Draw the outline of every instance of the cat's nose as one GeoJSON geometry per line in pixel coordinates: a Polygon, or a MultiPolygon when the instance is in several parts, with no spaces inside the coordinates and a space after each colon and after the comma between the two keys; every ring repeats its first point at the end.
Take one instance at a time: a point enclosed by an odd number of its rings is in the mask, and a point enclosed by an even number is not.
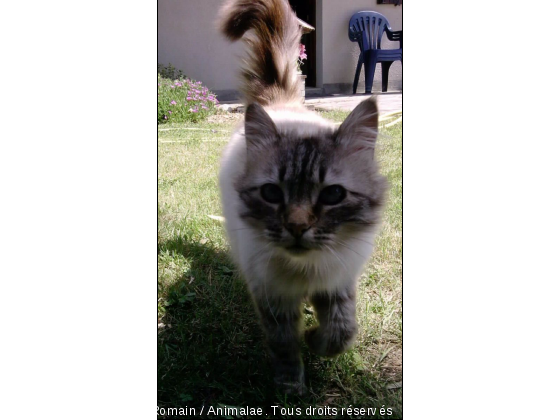
{"type": "Polygon", "coordinates": [[[283,226],[290,232],[290,234],[296,238],[300,238],[310,227],[310,225],[306,223],[299,224],[293,223],[287,223],[283,226]]]}
{"type": "Polygon", "coordinates": [[[288,212],[284,225],[290,234],[296,238],[301,237],[306,231],[310,229],[313,224],[316,220],[316,218],[312,213],[309,208],[302,206],[296,207],[291,207],[288,212]]]}

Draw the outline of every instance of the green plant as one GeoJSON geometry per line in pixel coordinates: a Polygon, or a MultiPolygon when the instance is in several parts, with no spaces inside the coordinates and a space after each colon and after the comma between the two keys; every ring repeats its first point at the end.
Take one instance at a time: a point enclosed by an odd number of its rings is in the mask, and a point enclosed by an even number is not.
{"type": "Polygon", "coordinates": [[[203,120],[209,116],[216,113],[216,106],[219,102],[216,96],[198,81],[194,81],[187,78],[171,78],[163,77],[163,74],[174,75],[182,75],[181,71],[177,72],[172,66],[165,68],[160,73],[160,67],[158,64],[158,124],[169,122],[195,122],[203,120]]]}
{"type": "Polygon", "coordinates": [[[158,74],[163,78],[175,80],[176,79],[181,79],[185,78],[185,76],[181,69],[176,69],[170,62],[167,66],[163,66],[163,65],[158,63],[157,68],[158,66],[158,74]]]}

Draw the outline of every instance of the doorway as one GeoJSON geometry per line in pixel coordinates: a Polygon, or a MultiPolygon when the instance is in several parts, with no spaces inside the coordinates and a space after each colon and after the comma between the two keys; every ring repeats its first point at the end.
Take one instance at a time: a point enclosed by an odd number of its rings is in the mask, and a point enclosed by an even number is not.
{"type": "MultiPolygon", "coordinates": [[[[305,47],[307,58],[301,67],[302,73],[307,76],[306,81],[306,86],[312,87],[316,87],[316,30],[302,35],[301,43],[306,46],[305,47]]],[[[296,14],[298,18],[316,28],[316,0],[289,0],[290,5],[296,14]]]]}

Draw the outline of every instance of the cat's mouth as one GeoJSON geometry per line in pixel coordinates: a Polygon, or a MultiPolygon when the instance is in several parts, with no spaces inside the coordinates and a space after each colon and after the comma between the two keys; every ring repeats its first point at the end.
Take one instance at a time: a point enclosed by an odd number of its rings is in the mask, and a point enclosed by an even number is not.
{"type": "Polygon", "coordinates": [[[310,248],[308,248],[299,243],[297,243],[293,245],[285,248],[287,251],[295,255],[300,255],[310,251],[310,248]]]}

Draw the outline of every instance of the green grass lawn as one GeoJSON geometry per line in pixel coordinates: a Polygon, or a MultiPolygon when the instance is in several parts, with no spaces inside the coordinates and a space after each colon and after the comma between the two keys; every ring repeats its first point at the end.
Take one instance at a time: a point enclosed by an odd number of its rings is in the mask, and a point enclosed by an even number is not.
{"type": "MultiPolygon", "coordinates": [[[[274,390],[263,337],[249,295],[237,270],[228,257],[228,246],[221,223],[207,215],[221,215],[218,185],[219,158],[231,131],[240,120],[217,123],[164,124],[158,131],[158,407],[175,408],[211,406],[262,407],[269,418],[291,418],[291,410],[281,415],[278,407],[274,417],[272,406],[302,409],[300,417],[343,418],[341,408],[377,408],[376,415],[355,415],[351,418],[402,418],[402,132],[401,123],[382,130],[376,149],[383,173],[388,177],[390,188],[383,226],[377,240],[377,248],[360,280],[357,314],[360,331],[353,349],[333,359],[324,359],[311,354],[303,344],[303,353],[310,393],[303,398],[280,395],[274,390]],[[337,408],[338,415],[306,415],[307,407],[337,408]],[[391,407],[392,415],[381,415],[379,411],[382,407],[386,410],[391,407]]],[[[324,117],[341,122],[347,114],[340,111],[324,112],[324,117]]],[[[307,324],[313,323],[312,315],[307,314],[307,324]]],[[[237,118],[234,113],[222,118],[237,118]]]]}

